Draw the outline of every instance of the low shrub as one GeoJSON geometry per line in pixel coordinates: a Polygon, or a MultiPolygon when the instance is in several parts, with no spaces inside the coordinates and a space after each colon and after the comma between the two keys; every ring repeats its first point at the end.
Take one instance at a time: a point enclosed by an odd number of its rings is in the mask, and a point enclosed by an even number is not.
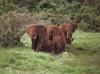
{"type": "Polygon", "coordinates": [[[11,12],[10,12],[7,14],[0,16],[0,26],[1,24],[0,29],[0,35],[1,33],[0,37],[1,41],[0,39],[1,42],[0,43],[4,46],[12,46],[20,44],[20,40],[21,36],[25,33],[26,24],[27,25],[33,21],[33,18],[31,14],[29,13],[18,13],[15,11],[11,12]]]}

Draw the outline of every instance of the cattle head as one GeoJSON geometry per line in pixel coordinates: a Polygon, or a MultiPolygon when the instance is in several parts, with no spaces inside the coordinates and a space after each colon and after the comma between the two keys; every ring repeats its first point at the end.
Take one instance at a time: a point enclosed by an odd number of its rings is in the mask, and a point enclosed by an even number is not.
{"type": "Polygon", "coordinates": [[[34,26],[29,26],[31,27],[28,27],[26,31],[29,36],[33,39],[36,39],[37,37],[36,27],[35,29],[34,26]]]}
{"type": "Polygon", "coordinates": [[[74,23],[65,23],[59,27],[63,28],[62,29],[65,36],[66,42],[66,43],[71,44],[71,43],[74,39],[73,34],[77,28],[78,26],[74,23]]]}

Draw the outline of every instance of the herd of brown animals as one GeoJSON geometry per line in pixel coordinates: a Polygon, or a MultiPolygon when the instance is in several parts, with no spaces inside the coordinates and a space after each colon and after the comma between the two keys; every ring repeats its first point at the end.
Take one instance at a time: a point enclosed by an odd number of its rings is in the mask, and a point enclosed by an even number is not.
{"type": "Polygon", "coordinates": [[[74,39],[73,34],[77,28],[77,25],[73,23],[64,23],[64,24],[57,26],[59,25],[34,25],[34,24],[28,27],[27,30],[27,34],[31,37],[32,45],[32,49],[35,51],[40,51],[53,53],[58,54],[64,51],[65,51],[65,45],[67,44],[71,44],[71,43],[74,39]]]}

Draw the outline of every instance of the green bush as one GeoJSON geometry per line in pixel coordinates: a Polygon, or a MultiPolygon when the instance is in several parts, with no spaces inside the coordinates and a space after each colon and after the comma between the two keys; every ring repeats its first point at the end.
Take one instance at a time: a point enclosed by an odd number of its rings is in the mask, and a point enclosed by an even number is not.
{"type": "Polygon", "coordinates": [[[4,15],[2,14],[7,13],[10,11],[17,10],[19,9],[19,6],[15,4],[14,5],[14,0],[0,0],[0,15],[4,15]]]}
{"type": "Polygon", "coordinates": [[[100,25],[98,24],[100,24],[98,20],[99,18],[96,13],[96,11],[95,7],[83,6],[80,8],[80,12],[76,14],[78,18],[77,17],[77,21],[80,25],[80,28],[85,31],[91,31],[100,32],[100,25]],[[85,25],[83,25],[84,22],[85,25]]]}
{"type": "MultiPolygon", "coordinates": [[[[95,0],[94,2],[91,0],[0,0],[0,15],[2,15],[6,14],[10,11],[14,11],[15,10],[20,13],[23,13],[25,11],[31,12],[34,15],[39,19],[38,22],[41,20],[47,21],[47,23],[52,22],[50,23],[56,24],[60,24],[64,22],[70,22],[69,17],[73,15],[77,17],[76,19],[75,17],[75,21],[80,24],[81,24],[80,26],[84,23],[86,24],[84,29],[84,27],[83,27],[79,27],[83,30],[83,29],[87,31],[89,30],[90,31],[95,31],[99,32],[100,31],[99,22],[97,19],[99,19],[98,16],[100,15],[99,11],[100,13],[100,5],[99,0],[95,0]]],[[[3,21],[1,22],[5,22],[5,23],[7,22],[3,21]]],[[[6,26],[5,30],[7,28],[6,26]]]]}
{"type": "Polygon", "coordinates": [[[28,26],[28,24],[33,22],[33,18],[31,14],[29,13],[18,13],[15,11],[11,12],[10,12],[7,14],[0,16],[0,26],[1,24],[0,28],[0,32],[1,36],[0,34],[1,44],[4,46],[10,46],[19,45],[20,44],[20,40],[21,36],[25,33],[25,28],[27,24],[28,26]]]}

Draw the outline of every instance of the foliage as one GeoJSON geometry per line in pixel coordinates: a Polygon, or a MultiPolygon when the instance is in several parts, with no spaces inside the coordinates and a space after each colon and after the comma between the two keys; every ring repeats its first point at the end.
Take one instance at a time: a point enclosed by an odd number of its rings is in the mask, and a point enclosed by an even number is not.
{"type": "Polygon", "coordinates": [[[14,12],[10,12],[7,14],[1,16],[0,19],[0,26],[1,24],[0,29],[0,35],[1,33],[0,37],[1,43],[3,46],[12,46],[20,44],[20,37],[24,34],[26,25],[27,25],[33,21],[33,18],[30,13],[17,13],[15,10],[14,12]]]}
{"type": "MultiPolygon", "coordinates": [[[[34,15],[38,21],[39,23],[44,24],[61,24],[65,22],[69,22],[72,21],[68,18],[71,16],[75,16],[75,18],[74,22],[78,24],[81,30],[87,31],[100,32],[100,23],[99,19],[100,15],[100,1],[98,0],[93,1],[91,0],[0,0],[0,34],[1,42],[4,42],[3,46],[4,44],[5,46],[5,41],[7,41],[8,40],[7,44],[9,44],[8,42],[12,42],[12,40],[13,36],[16,36],[16,38],[18,38],[18,42],[19,40],[21,35],[20,34],[19,38],[15,34],[15,29],[19,31],[16,33],[22,34],[20,30],[23,30],[23,24],[29,24],[33,17],[32,16],[34,15]],[[10,32],[10,34],[13,34],[11,37],[10,38],[9,35],[9,31],[14,31],[14,35],[12,32],[10,32]],[[4,37],[8,37],[8,39],[1,39],[4,37]],[[41,19],[42,21],[44,23],[41,23],[41,19]],[[11,28],[13,25],[13,30],[11,28]],[[19,23],[19,27],[18,25],[19,23]],[[16,28],[17,27],[19,28],[16,28]],[[6,33],[6,36],[5,35],[6,33]]],[[[13,44],[15,43],[11,43],[11,45],[13,44]]]]}
{"type": "Polygon", "coordinates": [[[2,14],[7,13],[10,11],[17,10],[19,9],[19,6],[15,4],[14,5],[14,0],[0,0],[0,15],[4,15],[2,14]]]}

